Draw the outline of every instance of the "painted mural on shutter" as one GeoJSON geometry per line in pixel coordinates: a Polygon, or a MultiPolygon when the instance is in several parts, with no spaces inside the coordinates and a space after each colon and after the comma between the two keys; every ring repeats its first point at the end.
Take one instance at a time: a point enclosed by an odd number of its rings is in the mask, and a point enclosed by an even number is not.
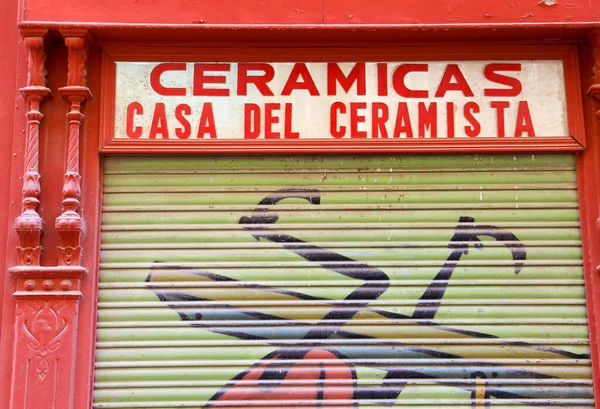
{"type": "Polygon", "coordinates": [[[566,155],[453,156],[159,157],[108,157],[105,163],[103,217],[94,408],[381,408],[385,407],[452,408],[593,408],[593,401],[574,157],[566,155]]]}

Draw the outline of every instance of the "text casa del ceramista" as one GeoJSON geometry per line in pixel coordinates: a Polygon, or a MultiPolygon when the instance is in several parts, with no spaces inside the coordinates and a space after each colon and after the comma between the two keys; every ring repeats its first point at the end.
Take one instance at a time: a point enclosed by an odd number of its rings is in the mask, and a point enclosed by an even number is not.
{"type": "Polygon", "coordinates": [[[536,116],[531,114],[537,107],[524,91],[524,64],[516,62],[483,62],[473,68],[457,63],[422,62],[400,63],[359,63],[160,63],[148,68],[144,92],[136,93],[121,105],[124,122],[123,136],[132,139],[294,139],[323,138],[328,139],[379,138],[534,137],[537,129],[536,116]]]}

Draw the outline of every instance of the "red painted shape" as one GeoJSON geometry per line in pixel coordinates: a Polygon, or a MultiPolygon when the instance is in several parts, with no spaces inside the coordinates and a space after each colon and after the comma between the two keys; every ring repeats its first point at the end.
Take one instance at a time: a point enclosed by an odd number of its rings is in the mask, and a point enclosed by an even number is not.
{"type": "Polygon", "coordinates": [[[407,88],[405,84],[405,76],[410,73],[415,72],[427,72],[428,68],[426,64],[412,64],[403,64],[396,69],[393,74],[393,85],[394,89],[401,97],[406,98],[428,98],[429,94],[427,90],[415,90],[407,88]]]}
{"type": "Polygon", "coordinates": [[[519,2],[509,1],[497,1],[493,2],[472,0],[438,0],[428,1],[425,8],[422,0],[381,0],[369,7],[361,0],[324,0],[324,23],[329,24],[462,24],[468,23],[479,24],[508,23],[536,23],[558,21],[572,22],[589,21],[600,21],[600,3],[596,1],[576,0],[566,2],[558,1],[553,5],[547,5],[541,0],[523,0],[519,2]]]}
{"type": "Polygon", "coordinates": [[[248,84],[253,84],[260,93],[264,96],[272,96],[274,95],[272,91],[268,86],[268,82],[272,80],[275,74],[274,69],[271,64],[255,64],[247,63],[238,65],[237,94],[240,95],[247,95],[248,84]],[[250,71],[262,71],[262,75],[250,75],[250,71]]]}
{"type": "Polygon", "coordinates": [[[156,93],[160,95],[175,96],[185,96],[186,92],[185,88],[174,88],[164,87],[161,82],[161,77],[164,72],[171,71],[186,71],[186,64],[182,63],[165,63],[157,66],[152,70],[150,77],[150,83],[152,88],[156,93]]]}
{"type": "Polygon", "coordinates": [[[209,0],[192,1],[188,0],[170,0],[167,7],[164,2],[128,0],[105,0],[101,1],[89,0],[39,0],[27,2],[23,20],[38,21],[113,22],[148,23],[171,24],[224,24],[228,23],[245,24],[320,24],[323,20],[323,6],[321,0],[223,0],[219,1],[209,0]]]}
{"type": "Polygon", "coordinates": [[[513,63],[493,63],[487,65],[484,70],[484,75],[488,81],[505,86],[501,88],[486,88],[484,94],[485,96],[496,97],[514,97],[520,94],[522,90],[522,83],[517,79],[506,75],[506,72],[517,71],[515,72],[521,71],[521,64],[513,63]]]}
{"type": "Polygon", "coordinates": [[[315,349],[311,349],[287,368],[285,374],[277,385],[267,385],[261,383],[261,378],[267,370],[281,367],[277,360],[290,360],[289,356],[276,353],[271,359],[263,361],[257,366],[244,373],[238,381],[231,384],[215,398],[210,403],[210,407],[224,409],[240,408],[240,402],[275,401],[304,402],[303,408],[314,409],[323,407],[325,401],[334,401],[337,407],[354,408],[352,401],[354,390],[354,380],[353,369],[342,360],[330,351],[315,349]]]}

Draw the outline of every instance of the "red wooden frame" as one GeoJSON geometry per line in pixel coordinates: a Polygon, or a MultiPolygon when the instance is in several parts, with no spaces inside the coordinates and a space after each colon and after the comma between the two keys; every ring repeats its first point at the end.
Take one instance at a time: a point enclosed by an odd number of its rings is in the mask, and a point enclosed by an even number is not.
{"type": "Polygon", "coordinates": [[[259,153],[389,153],[514,152],[579,151],[585,148],[578,61],[577,48],[571,45],[500,45],[462,44],[452,46],[384,47],[335,47],[327,46],[297,47],[169,47],[146,47],[106,46],[102,66],[102,130],[100,152],[105,153],[226,153],[230,154],[259,153]],[[499,139],[380,139],[358,140],[348,139],[331,141],[315,140],[284,141],[245,140],[235,141],[195,140],[128,140],[113,138],[115,101],[115,61],[185,62],[202,61],[235,62],[266,61],[272,62],[378,61],[444,61],[479,60],[563,60],[568,121],[570,136],[552,138],[543,136],[499,139]]]}
{"type": "MultiPolygon", "coordinates": [[[[70,381],[74,383],[75,394],[73,408],[82,409],[91,409],[93,394],[94,367],[96,336],[96,326],[98,295],[98,274],[100,259],[101,212],[102,208],[103,158],[98,152],[98,136],[100,132],[100,110],[101,102],[99,97],[86,102],[86,120],[83,125],[81,147],[81,171],[82,181],[81,214],[85,222],[86,230],[82,240],[83,253],[82,264],[89,272],[87,279],[82,280],[80,288],[84,296],[79,305],[79,329],[75,371],[70,381]]],[[[93,90],[100,90],[102,52],[96,49],[90,53],[88,69],[88,87],[93,90]]]]}
{"type": "MultiPolygon", "coordinates": [[[[496,54],[490,53],[489,47],[479,46],[480,55],[471,54],[471,58],[507,58],[509,54],[514,57],[516,51],[532,57],[532,49],[537,50],[536,58],[547,59],[562,58],[565,62],[565,72],[569,121],[569,126],[573,135],[577,135],[577,146],[573,148],[573,139],[564,151],[579,151],[577,158],[582,232],[584,247],[584,262],[589,319],[590,343],[594,378],[595,396],[600,396],[600,356],[599,333],[600,303],[595,294],[600,286],[596,274],[596,266],[600,265],[600,235],[596,220],[599,216],[600,193],[597,188],[600,184],[600,143],[590,136],[600,134],[600,128],[595,117],[595,104],[593,100],[583,95],[581,91],[591,85],[591,49],[580,47],[583,52],[579,57],[576,45],[532,46],[495,44],[496,54]],[[580,76],[579,58],[586,71],[580,76]]],[[[93,120],[94,126],[90,127],[83,152],[84,182],[100,181],[91,192],[84,189],[88,196],[83,199],[82,213],[87,215],[88,227],[95,226],[96,236],[85,236],[84,247],[95,254],[84,265],[96,273],[99,260],[99,240],[101,206],[100,191],[102,176],[101,166],[103,154],[133,153],[138,154],[175,153],[264,153],[263,149],[222,148],[218,150],[178,149],[165,149],[159,145],[133,149],[119,146],[104,146],[113,129],[112,114],[114,107],[114,59],[136,61],[199,61],[198,47],[173,49],[148,47],[105,46],[103,55],[96,55],[95,63],[91,63],[90,88],[101,87],[101,96],[88,104],[88,124],[93,120]]],[[[96,274],[93,279],[82,282],[82,292],[87,295],[81,303],[78,357],[76,373],[89,375],[76,378],[76,388],[75,409],[90,408],[92,396],[97,294],[96,274]]],[[[508,145],[498,149],[491,149],[481,146],[476,152],[514,152],[517,147],[521,151],[557,151],[557,146],[518,146],[508,145]]],[[[232,60],[234,54],[241,60],[235,49],[205,48],[202,52],[210,51],[210,56],[203,55],[206,60],[232,60]]],[[[438,52],[438,59],[444,58],[450,46],[437,46],[427,48],[430,53],[438,52]]],[[[301,154],[307,151],[301,147],[276,150],[279,153],[301,154]]],[[[404,49],[411,59],[419,58],[419,50],[415,49],[404,49]]],[[[245,49],[245,59],[258,58],[253,49],[245,49]]],[[[452,50],[460,50],[464,53],[472,47],[468,45],[454,45],[452,50]]],[[[272,54],[274,48],[262,47],[260,56],[272,54]]],[[[363,148],[350,147],[346,152],[363,153],[363,148]]],[[[459,148],[454,147],[441,152],[465,152],[459,148]]],[[[407,153],[421,153],[419,149],[406,149],[407,153]]],[[[420,59],[433,58],[423,53],[420,59]]],[[[304,50],[304,57],[308,59],[309,51],[304,50]]],[[[312,154],[320,151],[308,149],[312,154]]],[[[600,409],[600,400],[595,406],[600,409]]]]}
{"type": "MultiPolygon", "coordinates": [[[[600,125],[597,113],[599,106],[597,101],[590,97],[584,97],[583,102],[585,118],[585,129],[587,136],[587,149],[577,156],[578,191],[580,207],[580,216],[587,306],[591,356],[592,361],[594,384],[594,394],[596,398],[596,407],[600,409],[600,300],[598,296],[600,289],[600,283],[598,275],[600,271],[600,142],[598,138],[600,134],[600,125]]],[[[600,40],[600,32],[590,35],[588,44],[581,47],[582,88],[586,90],[592,86],[597,85],[600,78],[597,68],[600,63],[598,56],[600,40]]]]}
{"type": "Polygon", "coordinates": [[[383,0],[370,4],[355,0],[267,0],[259,1],[245,0],[203,1],[194,5],[182,0],[171,1],[167,10],[158,2],[126,2],[115,0],[96,1],[90,0],[38,0],[26,2],[27,7],[22,7],[20,18],[24,21],[37,21],[103,22],[115,25],[124,22],[138,25],[151,24],[189,25],[260,24],[276,24],[297,25],[307,24],[366,25],[388,25],[393,24],[409,26],[454,25],[498,25],[502,24],[525,25],[537,25],[560,22],[566,25],[583,24],[600,20],[595,1],[573,0],[567,3],[530,1],[512,2],[483,2],[463,1],[449,2],[441,0],[430,0],[425,8],[419,0],[406,0],[401,3],[393,0],[383,0]]]}
{"type": "MultiPolygon", "coordinates": [[[[245,53],[247,59],[268,58],[276,48],[248,37],[245,47],[238,41],[234,44],[215,36],[211,47],[192,47],[166,48],[164,40],[173,41],[167,28],[144,29],[135,27],[128,30],[141,38],[146,33],[157,42],[162,38],[163,46],[125,46],[106,42],[101,50],[95,47],[89,55],[88,87],[96,93],[95,98],[86,102],[84,109],[86,118],[82,126],[81,165],[82,184],[81,213],[87,227],[82,243],[84,249],[82,265],[90,274],[81,281],[80,291],[84,294],[79,306],[75,368],[70,378],[60,379],[56,387],[63,388],[74,385],[74,400],[71,405],[63,404],[56,407],[86,409],[91,407],[93,388],[99,260],[102,169],[103,154],[134,153],[264,153],[263,148],[243,149],[230,147],[208,150],[193,148],[166,150],[159,145],[133,149],[122,146],[103,146],[113,129],[107,122],[111,117],[111,99],[106,93],[115,88],[111,74],[112,61],[125,59],[172,61],[199,60],[201,54],[209,60],[241,60],[240,53],[245,53]]],[[[541,137],[532,140],[538,144],[507,145],[497,150],[481,145],[476,152],[553,151],[577,151],[578,177],[584,262],[595,395],[600,398],[600,359],[599,330],[600,304],[597,293],[600,289],[597,267],[600,263],[600,227],[598,223],[600,202],[600,134],[600,127],[595,114],[599,107],[598,102],[581,94],[593,84],[594,46],[579,44],[582,36],[568,33],[562,38],[577,37],[577,41],[541,41],[535,44],[521,41],[486,43],[453,43],[430,45],[415,43],[402,49],[402,59],[412,58],[439,59],[461,52],[464,57],[509,59],[518,52],[525,56],[540,58],[561,58],[565,60],[565,73],[569,114],[569,127],[576,140],[565,137],[566,146],[542,145],[541,137]]],[[[9,393],[11,386],[11,361],[20,358],[12,356],[13,332],[15,321],[15,300],[12,295],[16,288],[16,281],[6,274],[4,286],[0,354],[0,407],[10,408],[9,393]]],[[[15,113],[14,132],[0,135],[0,139],[9,146],[14,143],[10,196],[11,200],[18,202],[21,194],[21,182],[17,179],[22,173],[23,160],[21,126],[23,122],[22,100],[18,99],[17,104],[22,110],[15,113]]],[[[16,263],[17,236],[12,229],[12,222],[19,212],[18,206],[8,206],[0,211],[8,219],[7,260],[8,268],[16,263]]],[[[347,27],[329,28],[340,50],[351,52],[344,40],[346,34],[358,43],[356,32],[347,27]]],[[[277,29],[298,46],[317,46],[304,40],[303,33],[314,37],[310,30],[295,32],[294,27],[281,27],[277,29]]],[[[283,55],[290,60],[298,60],[300,54],[310,59],[310,51],[305,48],[287,49],[283,55]]],[[[57,179],[53,186],[60,190],[61,172],[44,172],[43,186],[51,185],[51,179],[57,179]]],[[[318,153],[322,151],[300,147],[281,147],[276,153],[318,153]]],[[[23,85],[26,62],[20,48],[18,86],[23,85]]],[[[473,147],[440,147],[439,152],[465,152],[473,147]]],[[[380,47],[382,43],[372,37],[359,41],[362,46],[376,45],[380,47]]],[[[58,133],[58,144],[63,143],[64,130],[54,125],[46,125],[58,133]]],[[[488,28],[473,27],[468,30],[471,39],[488,28]]],[[[549,27],[541,29],[547,38],[560,37],[549,27]]],[[[360,47],[365,58],[378,49],[360,47]]],[[[353,145],[340,152],[363,151],[363,147],[353,145]]],[[[121,31],[115,28],[107,38],[114,40],[121,31]]],[[[240,35],[226,30],[223,35],[230,39],[240,35]]],[[[63,109],[58,109],[59,121],[66,122],[63,109]]],[[[53,224],[53,218],[43,215],[47,224],[53,224]]],[[[418,146],[404,152],[422,152],[418,146]]],[[[439,38],[439,33],[428,32],[427,36],[439,38]]],[[[383,146],[379,152],[392,152],[383,146]]],[[[523,31],[513,36],[526,37],[523,31]]],[[[380,50],[380,59],[388,48],[380,50]]],[[[594,35],[589,42],[597,43],[594,35]]]]}

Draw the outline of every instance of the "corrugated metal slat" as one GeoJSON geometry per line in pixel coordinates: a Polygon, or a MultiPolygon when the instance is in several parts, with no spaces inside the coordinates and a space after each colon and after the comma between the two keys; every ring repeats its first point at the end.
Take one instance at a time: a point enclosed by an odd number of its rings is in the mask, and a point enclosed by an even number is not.
{"type": "Polygon", "coordinates": [[[588,338],[574,157],[569,155],[447,155],[437,156],[153,157],[110,157],[105,160],[101,260],[94,407],[98,409],[153,408],[354,408],[412,407],[423,408],[594,408],[588,338]]]}

